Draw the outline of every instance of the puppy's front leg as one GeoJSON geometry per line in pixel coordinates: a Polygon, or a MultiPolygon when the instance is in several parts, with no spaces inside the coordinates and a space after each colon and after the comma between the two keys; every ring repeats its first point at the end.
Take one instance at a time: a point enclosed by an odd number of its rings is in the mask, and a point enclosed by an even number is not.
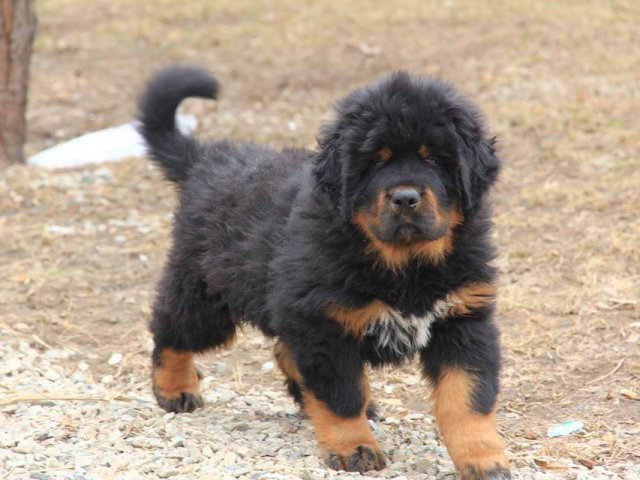
{"type": "Polygon", "coordinates": [[[487,317],[478,312],[474,317],[463,317],[451,318],[446,324],[434,326],[429,346],[420,353],[425,372],[434,385],[433,395],[435,419],[445,444],[462,480],[506,480],[511,478],[504,443],[496,428],[496,398],[498,390],[499,355],[496,329],[487,317]]]}
{"type": "Polygon", "coordinates": [[[288,365],[286,375],[302,386],[302,396],[303,408],[313,425],[318,442],[328,465],[337,470],[364,472],[371,470],[379,470],[385,467],[385,460],[367,422],[366,411],[370,396],[369,383],[364,374],[362,361],[355,346],[347,341],[329,347],[325,344],[317,347],[310,343],[303,345],[297,340],[294,352],[283,346],[292,343],[284,342],[281,350],[287,349],[290,358],[284,362],[280,358],[278,363],[288,365]]]}

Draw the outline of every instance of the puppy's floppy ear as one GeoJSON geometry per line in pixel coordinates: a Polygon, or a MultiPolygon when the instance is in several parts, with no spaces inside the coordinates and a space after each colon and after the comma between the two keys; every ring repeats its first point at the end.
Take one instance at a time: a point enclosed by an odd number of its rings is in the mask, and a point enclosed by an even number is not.
{"type": "Polygon", "coordinates": [[[500,169],[500,163],[495,150],[495,138],[488,138],[485,133],[479,111],[472,105],[465,101],[459,101],[457,105],[449,111],[458,143],[458,154],[457,181],[462,200],[463,213],[470,214],[475,210],[484,196],[497,179],[500,169]]]}
{"type": "Polygon", "coordinates": [[[347,203],[345,186],[343,178],[343,174],[344,165],[342,148],[343,140],[343,135],[340,133],[341,127],[338,123],[325,128],[318,140],[318,150],[314,156],[313,163],[313,173],[319,188],[330,196],[342,216],[346,218],[347,212],[346,203],[347,203]]]}
{"type": "Polygon", "coordinates": [[[336,132],[325,132],[324,136],[318,139],[318,150],[314,157],[314,161],[313,173],[320,188],[330,194],[339,194],[341,189],[342,162],[340,160],[339,148],[340,140],[340,135],[336,132]]]}

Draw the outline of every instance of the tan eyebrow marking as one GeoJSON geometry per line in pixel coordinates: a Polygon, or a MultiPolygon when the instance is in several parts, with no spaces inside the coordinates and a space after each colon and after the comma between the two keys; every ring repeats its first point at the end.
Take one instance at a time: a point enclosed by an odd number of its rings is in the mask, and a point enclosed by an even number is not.
{"type": "Polygon", "coordinates": [[[418,154],[424,159],[427,159],[430,155],[430,151],[426,145],[422,144],[419,148],[418,150],[418,154]]]}
{"type": "Polygon", "coordinates": [[[393,152],[389,147],[385,147],[380,150],[377,153],[381,161],[385,162],[389,161],[392,157],[393,156],[393,152]]]}

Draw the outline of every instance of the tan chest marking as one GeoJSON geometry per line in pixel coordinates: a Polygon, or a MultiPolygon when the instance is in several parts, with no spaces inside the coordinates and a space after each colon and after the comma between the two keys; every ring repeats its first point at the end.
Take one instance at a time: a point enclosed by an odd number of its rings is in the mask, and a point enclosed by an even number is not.
{"type": "Polygon", "coordinates": [[[342,325],[345,331],[357,338],[365,336],[375,337],[377,345],[381,348],[390,348],[399,352],[421,348],[428,344],[431,326],[435,321],[452,316],[469,315],[472,311],[490,304],[494,301],[496,289],[492,284],[480,282],[473,282],[457,288],[441,299],[435,302],[429,311],[420,316],[412,315],[405,315],[380,300],[375,300],[363,307],[357,308],[350,308],[334,304],[328,308],[328,315],[342,325]]]}
{"type": "Polygon", "coordinates": [[[495,301],[496,291],[496,287],[492,284],[484,282],[472,282],[457,288],[447,296],[452,304],[452,308],[447,315],[468,315],[474,310],[485,307],[491,304],[495,301]]]}

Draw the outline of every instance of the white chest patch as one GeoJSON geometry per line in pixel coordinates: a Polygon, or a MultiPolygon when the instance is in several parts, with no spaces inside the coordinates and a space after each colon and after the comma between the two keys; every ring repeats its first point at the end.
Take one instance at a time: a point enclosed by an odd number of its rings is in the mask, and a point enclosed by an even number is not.
{"type": "Polygon", "coordinates": [[[428,344],[431,333],[431,324],[442,317],[455,304],[448,299],[438,300],[433,306],[432,310],[421,316],[410,315],[405,317],[398,311],[390,307],[385,310],[378,320],[370,324],[365,332],[365,336],[372,338],[377,349],[384,350],[390,350],[399,355],[412,353],[428,344]]]}

